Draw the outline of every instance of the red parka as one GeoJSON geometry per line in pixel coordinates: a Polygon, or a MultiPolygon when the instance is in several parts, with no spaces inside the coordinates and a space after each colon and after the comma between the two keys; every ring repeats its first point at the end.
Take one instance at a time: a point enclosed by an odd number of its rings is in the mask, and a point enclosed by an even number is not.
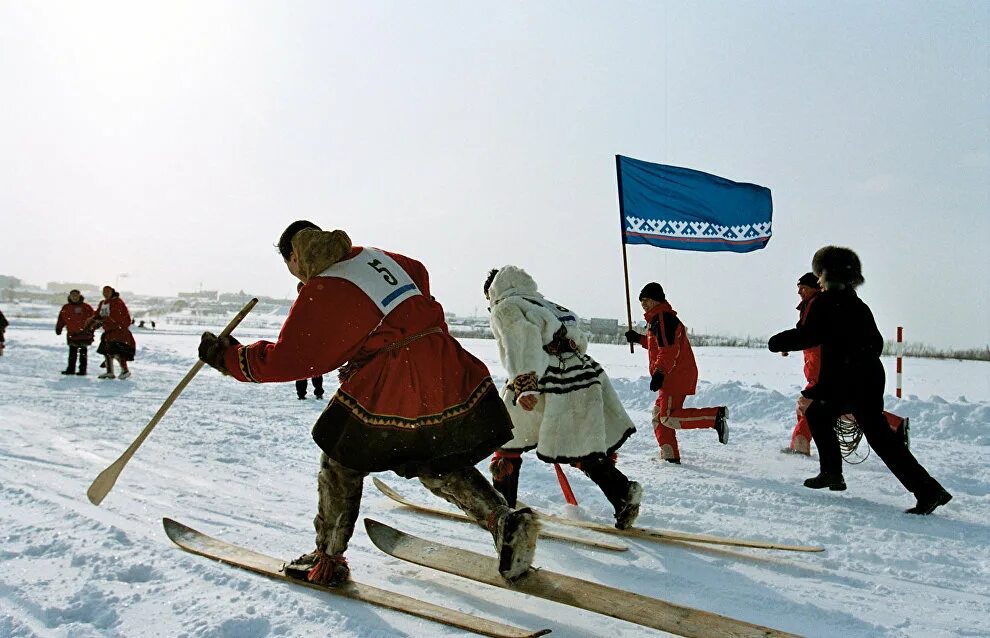
{"type": "Polygon", "coordinates": [[[651,375],[658,371],[664,372],[663,391],[669,395],[695,395],[698,377],[698,370],[686,329],[669,303],[665,301],[654,307],[644,315],[647,325],[647,333],[641,337],[640,344],[649,350],[649,371],[651,375]]]}
{"type": "MultiPolygon", "coordinates": [[[[821,346],[817,346],[803,350],[804,360],[804,374],[809,385],[814,385],[817,381],[819,376],[821,364],[821,346]]],[[[799,312],[799,320],[796,327],[800,327],[805,323],[807,316],[812,304],[818,296],[817,292],[806,300],[802,300],[797,309],[799,312]]]]}
{"type": "Polygon", "coordinates": [[[70,301],[62,306],[57,321],[55,329],[56,334],[60,335],[63,329],[66,331],[67,343],[76,346],[93,344],[94,334],[90,320],[94,315],[94,310],[81,295],[79,301],[75,303],[70,301]]]}
{"type": "Polygon", "coordinates": [[[126,305],[116,292],[109,300],[104,299],[100,301],[92,318],[101,324],[104,330],[106,341],[113,343],[123,343],[133,348],[137,347],[130,330],[131,318],[126,305]]]}
{"type": "MultiPolygon", "coordinates": [[[[438,472],[476,463],[511,438],[511,422],[485,365],[466,351],[449,335],[442,306],[431,296],[428,273],[422,263],[399,254],[385,253],[407,273],[421,293],[404,300],[386,315],[358,286],[346,279],[333,276],[314,276],[302,287],[275,342],[263,341],[228,348],[223,355],[227,372],[240,381],[279,382],[314,377],[341,368],[341,385],[313,429],[314,439],[329,456],[348,467],[369,472],[391,469],[409,478],[426,469],[438,472]]],[[[338,264],[364,258],[360,247],[352,247],[338,264]]],[[[307,253],[298,245],[302,231],[292,243],[297,254],[307,253]]],[[[386,270],[380,270],[385,278],[393,276],[386,270]]]]}

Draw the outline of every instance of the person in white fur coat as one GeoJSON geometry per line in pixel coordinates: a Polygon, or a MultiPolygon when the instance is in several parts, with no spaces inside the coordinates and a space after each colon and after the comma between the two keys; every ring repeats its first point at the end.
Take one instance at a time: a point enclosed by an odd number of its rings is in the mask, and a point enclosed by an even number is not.
{"type": "Polygon", "coordinates": [[[578,468],[597,484],[615,509],[616,527],[624,529],[632,525],[638,513],[643,488],[629,479],[615,467],[615,452],[635,430],[609,379],[599,364],[587,354],[588,337],[580,327],[575,313],[544,298],[532,276],[514,265],[490,271],[484,287],[485,294],[490,303],[491,325],[502,363],[508,374],[508,382],[501,395],[513,422],[513,438],[496,452],[491,463],[493,483],[513,507],[516,500],[522,452],[535,449],[540,460],[549,463],[566,463],[578,468]]]}

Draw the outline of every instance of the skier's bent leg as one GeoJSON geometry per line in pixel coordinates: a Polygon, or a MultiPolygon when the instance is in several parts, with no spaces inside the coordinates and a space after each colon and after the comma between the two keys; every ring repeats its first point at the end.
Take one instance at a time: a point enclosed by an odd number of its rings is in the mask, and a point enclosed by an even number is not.
{"type": "Polygon", "coordinates": [[[433,493],[458,507],[480,524],[490,529],[489,520],[510,510],[505,499],[484,477],[475,467],[471,466],[443,474],[421,474],[419,478],[422,484],[433,493]]]}
{"type": "Polygon", "coordinates": [[[457,506],[492,533],[499,559],[499,571],[507,580],[517,578],[529,569],[534,555],[539,526],[532,511],[528,508],[513,510],[509,508],[504,498],[484,477],[475,467],[470,466],[443,474],[424,474],[419,476],[422,483],[435,494],[457,506]]]}
{"type": "Polygon", "coordinates": [[[574,464],[598,486],[614,508],[617,528],[624,529],[632,526],[638,516],[642,494],[642,488],[637,482],[629,480],[615,465],[614,460],[603,457],[590,459],[574,464]]]}
{"type": "Polygon", "coordinates": [[[349,569],[343,554],[353,533],[358,516],[365,473],[347,467],[330,458],[325,454],[321,454],[321,465],[318,477],[318,512],[314,520],[316,535],[316,551],[301,557],[286,569],[288,573],[291,567],[297,573],[311,564],[305,576],[309,581],[329,585],[338,585],[349,577],[349,569]]]}

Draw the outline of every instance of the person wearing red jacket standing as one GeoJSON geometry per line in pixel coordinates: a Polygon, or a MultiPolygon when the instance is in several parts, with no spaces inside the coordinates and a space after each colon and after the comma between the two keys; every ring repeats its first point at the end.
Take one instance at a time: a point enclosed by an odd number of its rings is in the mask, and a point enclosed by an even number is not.
{"type": "Polygon", "coordinates": [[[698,377],[698,371],[686,328],[668,302],[662,286],[655,281],[644,286],[639,296],[647,325],[647,333],[643,335],[633,330],[627,331],[626,338],[631,343],[637,343],[647,349],[649,354],[650,390],[660,392],[653,410],[652,422],[662,459],[672,463],[680,464],[680,453],[676,435],[676,430],[714,428],[720,442],[725,444],[728,440],[727,410],[725,406],[702,408],[683,408],[686,396],[695,394],[698,377]]]}
{"type": "Polygon", "coordinates": [[[67,368],[61,373],[65,375],[74,375],[85,376],[87,372],[87,348],[94,342],[94,333],[90,321],[94,314],[93,308],[86,302],[79,290],[73,289],[68,294],[67,303],[62,306],[57,321],[55,329],[56,335],[60,335],[64,328],[66,332],[66,339],[69,351],[67,368]],[[80,366],[76,372],[77,359],[80,366]]]}
{"type": "Polygon", "coordinates": [[[126,305],[117,292],[111,286],[104,286],[102,290],[103,298],[100,302],[92,319],[92,327],[102,327],[104,331],[97,352],[105,357],[106,372],[97,378],[104,379],[115,379],[113,363],[114,359],[120,362],[121,370],[120,379],[128,379],[131,375],[127,365],[127,361],[133,361],[136,351],[136,343],[130,330],[131,318],[126,305]]]}
{"type": "Polygon", "coordinates": [[[240,381],[257,383],[294,381],[339,370],[340,386],[312,429],[312,437],[322,451],[318,481],[318,511],[314,520],[317,548],[286,565],[285,575],[331,586],[342,585],[350,576],[344,555],[358,518],[364,477],[371,472],[392,471],[405,478],[416,478],[432,492],[459,507],[492,534],[499,557],[499,572],[509,581],[527,572],[533,559],[539,523],[529,508],[512,509],[475,466],[512,438],[512,423],[485,364],[465,350],[449,333],[441,304],[431,295],[428,270],[415,259],[375,248],[354,246],[344,231],[324,232],[314,223],[299,219],[284,230],[277,246],[289,272],[304,284],[289,312],[277,340],[242,345],[232,338],[203,333],[199,350],[200,360],[240,381]]]}
{"type": "MultiPolygon", "coordinates": [[[[783,448],[781,452],[810,456],[812,436],[806,417],[805,412],[811,401],[802,395],[797,402],[797,422],[793,431],[789,448],[783,448]]],[[[811,307],[821,290],[818,278],[813,272],[807,272],[799,278],[797,284],[797,293],[801,300],[797,308],[799,315],[798,328],[804,324],[811,307]]],[[[821,346],[804,349],[804,373],[807,383],[805,391],[816,384],[820,373],[821,365],[821,346]]],[[[884,411],[884,416],[890,428],[904,440],[906,446],[908,443],[909,419],[884,411]]],[[[841,418],[855,423],[854,415],[845,415],[841,418]]],[[[780,355],[787,356],[788,352],[784,351],[780,355]]]]}

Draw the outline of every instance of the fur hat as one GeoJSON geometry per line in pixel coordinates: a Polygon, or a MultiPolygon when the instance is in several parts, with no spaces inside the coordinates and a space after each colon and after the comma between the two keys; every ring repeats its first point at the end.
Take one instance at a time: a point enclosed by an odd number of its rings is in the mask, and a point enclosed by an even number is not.
{"type": "Polygon", "coordinates": [[[661,285],[656,282],[651,282],[644,286],[639,295],[639,299],[651,299],[658,302],[662,302],[666,301],[665,293],[661,285]]]}
{"type": "Polygon", "coordinates": [[[301,275],[308,281],[345,257],[352,250],[352,242],[343,230],[326,231],[308,228],[297,232],[291,240],[292,247],[298,258],[301,275]]]}
{"type": "Polygon", "coordinates": [[[825,246],[816,252],[812,261],[812,271],[827,283],[835,287],[849,286],[855,288],[862,284],[865,280],[862,274],[861,263],[856,253],[849,248],[834,246],[825,246]]]}
{"type": "Polygon", "coordinates": [[[801,276],[797,281],[797,285],[802,285],[816,289],[820,289],[820,285],[817,277],[813,272],[808,272],[801,276]]]}

